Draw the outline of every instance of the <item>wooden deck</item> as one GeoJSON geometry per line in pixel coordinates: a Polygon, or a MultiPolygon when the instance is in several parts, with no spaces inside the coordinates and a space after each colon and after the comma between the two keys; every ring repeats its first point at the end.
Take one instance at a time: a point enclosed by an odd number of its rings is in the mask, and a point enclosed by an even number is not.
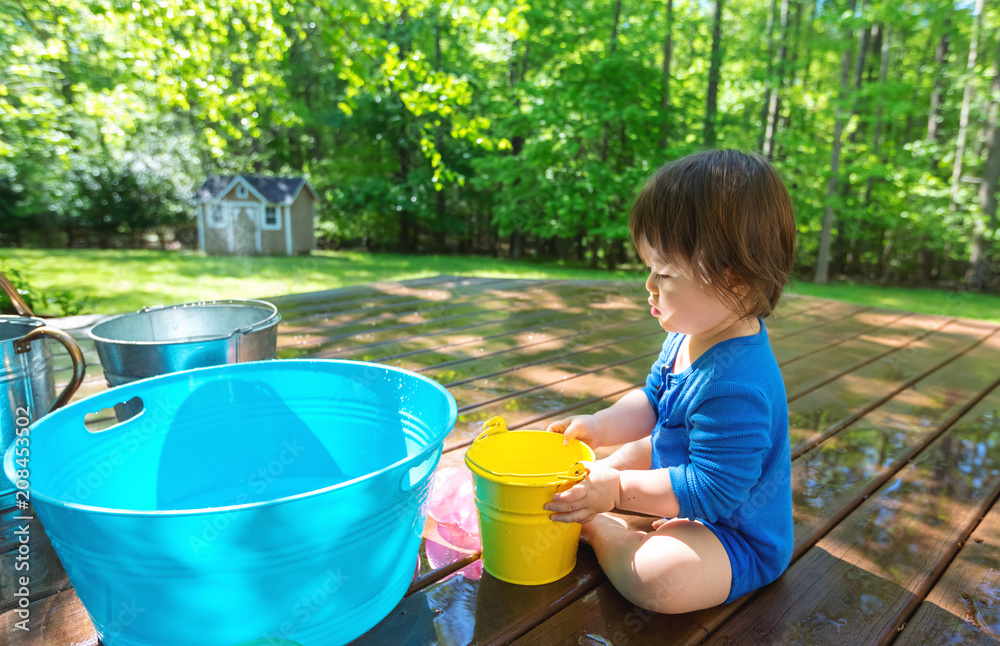
{"type": "MultiPolygon", "coordinates": [[[[558,582],[536,587],[511,586],[484,573],[476,580],[478,554],[471,550],[451,549],[448,563],[432,568],[423,547],[419,572],[407,596],[383,622],[354,643],[361,645],[432,644],[724,644],[998,644],[1000,631],[1000,347],[998,326],[974,321],[904,313],[803,297],[787,297],[767,327],[785,379],[790,408],[796,545],[792,567],[775,583],[723,607],[679,616],[654,615],[631,605],[606,581],[589,547],[581,546],[575,571],[558,582]]],[[[464,451],[486,419],[501,414],[510,427],[539,428],[564,415],[599,410],[642,383],[662,341],[662,332],[647,312],[640,285],[441,277],[273,299],[282,311],[278,357],[333,357],[377,361],[418,371],[446,385],[459,404],[459,419],[446,444],[441,466],[461,466],[464,451]]],[[[0,541],[0,643],[39,646],[97,644],[97,637],[37,523],[32,538],[31,632],[16,631],[15,541],[8,527],[0,541]]],[[[79,397],[105,388],[93,346],[87,343],[88,379],[79,397]]],[[[444,542],[430,520],[424,541],[444,542]]]]}

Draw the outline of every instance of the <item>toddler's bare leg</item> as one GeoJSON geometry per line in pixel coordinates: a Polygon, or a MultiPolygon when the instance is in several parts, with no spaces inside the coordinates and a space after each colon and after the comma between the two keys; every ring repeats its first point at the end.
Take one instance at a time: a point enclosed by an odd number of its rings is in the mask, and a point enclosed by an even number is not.
{"type": "Polygon", "coordinates": [[[631,602],[647,610],[669,614],[683,613],[712,607],[724,603],[731,589],[732,573],[728,553],[713,532],[700,523],[682,519],[673,519],[652,532],[631,531],[622,520],[603,513],[582,527],[582,538],[592,546],[603,569],[617,590],[631,602]]]}

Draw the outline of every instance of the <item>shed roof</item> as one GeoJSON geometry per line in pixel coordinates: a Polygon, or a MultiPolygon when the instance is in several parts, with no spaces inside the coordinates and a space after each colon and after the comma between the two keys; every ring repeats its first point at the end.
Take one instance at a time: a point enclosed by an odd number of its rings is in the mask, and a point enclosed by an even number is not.
{"type": "Polygon", "coordinates": [[[209,202],[218,200],[228,193],[237,180],[243,180],[267,202],[278,204],[291,204],[295,200],[303,185],[311,192],[314,198],[318,199],[316,192],[303,177],[284,177],[245,175],[209,175],[204,183],[194,194],[197,201],[209,202]]]}

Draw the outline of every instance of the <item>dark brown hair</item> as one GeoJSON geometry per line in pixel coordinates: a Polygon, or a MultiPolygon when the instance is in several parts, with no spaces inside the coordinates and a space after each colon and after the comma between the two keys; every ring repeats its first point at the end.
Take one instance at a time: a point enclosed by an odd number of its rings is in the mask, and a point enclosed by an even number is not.
{"type": "Polygon", "coordinates": [[[796,230],[792,206],[787,190],[773,166],[760,155],[733,150],[712,150],[687,156],[660,167],[645,184],[636,198],[629,217],[630,232],[636,246],[641,239],[666,258],[679,255],[690,264],[699,283],[717,295],[735,312],[744,318],[769,315],[777,304],[793,267],[796,230]]]}

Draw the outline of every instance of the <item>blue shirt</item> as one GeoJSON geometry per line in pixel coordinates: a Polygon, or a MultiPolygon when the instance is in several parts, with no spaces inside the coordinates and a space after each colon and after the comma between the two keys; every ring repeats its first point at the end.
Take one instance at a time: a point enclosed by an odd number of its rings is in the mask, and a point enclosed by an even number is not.
{"type": "MultiPolygon", "coordinates": [[[[780,576],[791,559],[793,537],[788,410],[784,384],[763,323],[758,334],[724,340],[703,353],[687,369],[672,375],[671,369],[684,335],[670,332],[643,388],[658,418],[652,434],[652,469],[667,468],[680,506],[679,517],[704,521],[718,533],[735,533],[757,558],[753,589],[780,576]]],[[[730,541],[722,540],[730,550],[730,541]]]]}

